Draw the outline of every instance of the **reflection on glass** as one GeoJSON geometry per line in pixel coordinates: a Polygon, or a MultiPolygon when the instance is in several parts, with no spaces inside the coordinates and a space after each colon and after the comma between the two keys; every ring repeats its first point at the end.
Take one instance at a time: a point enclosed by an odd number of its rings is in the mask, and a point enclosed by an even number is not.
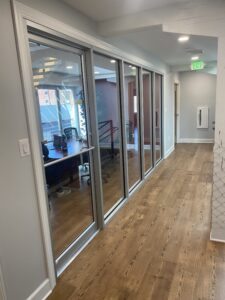
{"type": "Polygon", "coordinates": [[[161,110],[162,104],[162,76],[159,74],[155,74],[155,144],[156,162],[157,162],[161,159],[162,155],[161,150],[162,147],[161,142],[162,118],[162,114],[161,110]]]}
{"type": "Polygon", "coordinates": [[[99,136],[99,141],[101,160],[102,182],[104,205],[104,212],[105,214],[120,200],[124,198],[124,190],[122,166],[121,139],[119,105],[119,100],[118,67],[118,62],[102,55],[94,54],[94,62],[95,82],[97,109],[98,130],[99,136]]]}
{"type": "Polygon", "coordinates": [[[142,74],[143,84],[143,111],[144,123],[143,121],[144,126],[143,130],[144,138],[144,168],[145,172],[146,172],[151,169],[153,165],[152,160],[152,126],[151,105],[151,87],[152,89],[151,82],[151,72],[143,70],[142,74]]]}
{"type": "Polygon", "coordinates": [[[139,154],[139,129],[138,125],[139,119],[138,121],[139,116],[138,112],[139,100],[137,93],[138,77],[138,69],[134,66],[124,63],[124,95],[125,107],[126,141],[127,147],[128,167],[128,171],[129,189],[131,190],[136,183],[140,181],[141,177],[140,152],[139,154]]]}
{"type": "Polygon", "coordinates": [[[52,231],[54,256],[57,257],[90,225],[93,221],[92,202],[91,179],[91,168],[89,152],[84,152],[88,144],[87,138],[86,117],[84,95],[84,89],[82,75],[81,54],[77,54],[54,48],[31,41],[29,43],[32,62],[33,77],[39,111],[41,142],[49,205],[50,222],[52,231]]]}

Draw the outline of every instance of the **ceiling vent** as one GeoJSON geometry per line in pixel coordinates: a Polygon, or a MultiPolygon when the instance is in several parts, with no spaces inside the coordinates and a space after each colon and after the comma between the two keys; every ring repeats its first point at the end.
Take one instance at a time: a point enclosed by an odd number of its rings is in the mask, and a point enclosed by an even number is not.
{"type": "Polygon", "coordinates": [[[199,55],[204,53],[205,52],[201,49],[194,49],[186,48],[185,50],[188,54],[195,55],[199,55]]]}

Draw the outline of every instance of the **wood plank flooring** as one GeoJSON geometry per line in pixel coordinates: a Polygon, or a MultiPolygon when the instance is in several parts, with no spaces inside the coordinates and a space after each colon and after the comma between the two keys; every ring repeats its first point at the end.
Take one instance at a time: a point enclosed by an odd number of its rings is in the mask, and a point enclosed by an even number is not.
{"type": "Polygon", "coordinates": [[[58,198],[57,197],[51,198],[49,211],[50,215],[50,221],[52,233],[53,249],[54,254],[56,259],[88,226],[92,224],[93,220],[92,206],[91,187],[84,181],[79,187],[75,188],[70,185],[69,188],[71,188],[71,193],[65,196],[58,198]]]}
{"type": "Polygon", "coordinates": [[[173,154],[166,160],[162,162],[145,184],[118,213],[108,225],[96,237],[65,271],[58,280],[56,287],[48,299],[53,300],[175,300],[225,300],[225,245],[209,241],[212,182],[212,145],[206,144],[179,144],[173,154]]]}

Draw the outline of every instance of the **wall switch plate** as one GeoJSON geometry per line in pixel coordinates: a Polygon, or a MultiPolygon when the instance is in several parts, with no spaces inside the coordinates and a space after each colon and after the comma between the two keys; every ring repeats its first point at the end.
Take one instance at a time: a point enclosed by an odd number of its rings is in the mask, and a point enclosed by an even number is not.
{"type": "Polygon", "coordinates": [[[28,138],[23,138],[25,139],[20,139],[19,141],[19,145],[20,153],[21,157],[24,157],[30,155],[30,149],[29,142],[28,138]]]}

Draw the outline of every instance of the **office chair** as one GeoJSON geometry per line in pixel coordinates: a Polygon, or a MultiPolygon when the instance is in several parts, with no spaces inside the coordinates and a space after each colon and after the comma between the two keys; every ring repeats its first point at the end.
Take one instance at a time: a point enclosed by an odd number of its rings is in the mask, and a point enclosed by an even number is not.
{"type": "MultiPolygon", "coordinates": [[[[89,157],[88,153],[84,153],[82,154],[83,158],[83,165],[86,171],[88,170],[90,166],[89,157]]],[[[91,181],[90,169],[89,172],[86,174],[81,175],[81,179],[86,178],[84,177],[88,177],[87,182],[88,185],[90,185],[91,181]]]]}
{"type": "Polygon", "coordinates": [[[64,128],[64,133],[67,139],[72,139],[73,137],[74,136],[75,136],[76,140],[80,140],[80,138],[78,134],[77,128],[73,127],[67,127],[69,128],[64,128]]]}

